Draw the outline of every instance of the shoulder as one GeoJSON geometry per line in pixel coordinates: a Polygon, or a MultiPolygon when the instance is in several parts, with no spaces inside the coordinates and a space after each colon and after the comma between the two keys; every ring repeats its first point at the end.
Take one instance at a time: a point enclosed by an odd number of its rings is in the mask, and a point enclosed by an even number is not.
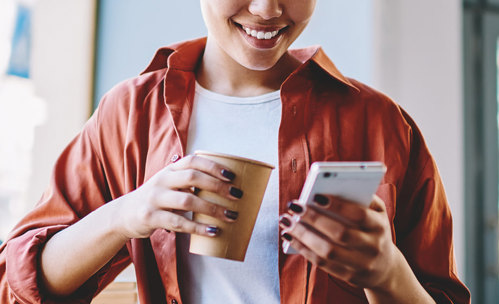
{"type": "Polygon", "coordinates": [[[98,108],[101,113],[100,115],[116,114],[116,111],[120,112],[122,111],[126,112],[148,100],[151,95],[159,94],[163,89],[163,85],[166,69],[162,69],[146,73],[139,76],[122,81],[109,90],[103,97],[100,102],[98,108]]]}
{"type": "Polygon", "coordinates": [[[331,78],[327,81],[321,81],[316,85],[317,103],[330,108],[341,117],[340,122],[349,123],[355,122],[358,127],[365,126],[372,132],[377,130],[382,132],[387,131],[391,133],[396,132],[407,134],[412,128],[416,126],[414,122],[398,103],[384,93],[370,86],[355,79],[350,78],[346,78],[349,85],[335,81],[331,82],[331,78]]]}
{"type": "Polygon", "coordinates": [[[372,87],[354,79],[349,78],[349,80],[358,90],[357,92],[353,91],[349,94],[347,100],[350,102],[366,108],[371,116],[388,116],[406,121],[401,106],[390,97],[384,93],[372,87]]]}

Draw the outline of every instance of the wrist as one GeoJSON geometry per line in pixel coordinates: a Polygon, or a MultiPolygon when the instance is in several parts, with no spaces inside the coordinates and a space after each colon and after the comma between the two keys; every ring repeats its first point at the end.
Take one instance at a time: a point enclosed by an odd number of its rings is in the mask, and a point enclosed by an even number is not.
{"type": "Polygon", "coordinates": [[[386,278],[377,285],[370,288],[366,288],[365,292],[370,304],[371,303],[435,303],[435,302],[419,282],[416,277],[410,266],[403,255],[398,248],[394,245],[393,263],[391,264],[390,269],[386,274],[386,278]]]}
{"type": "Polygon", "coordinates": [[[384,278],[375,286],[368,288],[374,292],[381,294],[387,295],[391,295],[400,290],[400,285],[404,280],[404,274],[406,261],[403,255],[397,247],[393,245],[390,261],[393,261],[388,265],[388,270],[385,274],[384,278]]]}
{"type": "Polygon", "coordinates": [[[122,198],[117,199],[112,201],[101,207],[103,212],[105,213],[105,217],[110,220],[108,220],[108,230],[110,233],[112,235],[124,244],[131,239],[127,235],[126,231],[126,227],[124,221],[124,217],[121,213],[122,206],[121,202],[122,198]]]}

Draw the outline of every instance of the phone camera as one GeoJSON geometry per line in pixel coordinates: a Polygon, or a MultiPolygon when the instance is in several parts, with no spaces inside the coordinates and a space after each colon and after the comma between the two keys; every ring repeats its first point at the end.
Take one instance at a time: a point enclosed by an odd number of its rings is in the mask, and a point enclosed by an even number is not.
{"type": "Polygon", "coordinates": [[[335,172],[330,173],[332,172],[326,172],[323,174],[324,178],[334,177],[333,178],[337,177],[337,173],[335,172]]]}

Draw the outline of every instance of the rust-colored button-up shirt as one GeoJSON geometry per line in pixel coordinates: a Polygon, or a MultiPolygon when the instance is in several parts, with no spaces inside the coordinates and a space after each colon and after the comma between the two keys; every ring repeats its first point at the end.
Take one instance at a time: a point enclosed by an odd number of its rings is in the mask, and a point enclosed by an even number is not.
{"type": "MultiPolygon", "coordinates": [[[[192,106],[195,82],[195,69],[204,50],[205,38],[160,49],[147,69],[138,77],[119,84],[104,97],[99,107],[78,136],[69,144],[56,163],[51,183],[38,204],[15,228],[7,242],[0,249],[0,303],[86,303],[132,261],[135,266],[141,304],[182,303],[177,276],[182,269],[177,268],[176,234],[158,229],[147,239],[133,239],[102,269],[73,295],[65,299],[52,299],[39,287],[37,259],[40,249],[50,236],[72,224],[102,205],[134,190],[165,166],[184,155],[192,106]]],[[[315,161],[383,161],[388,170],[377,193],[386,203],[394,239],[423,286],[439,303],[469,303],[469,292],[457,277],[453,255],[451,216],[437,168],[416,125],[400,107],[382,94],[354,80],[344,78],[320,48],[307,48],[290,52],[304,63],[288,77],[281,87],[282,117],[279,133],[279,211],[285,212],[287,202],[298,197],[311,163],[315,161]]],[[[280,252],[279,263],[281,303],[301,303],[367,303],[364,292],[334,278],[309,263],[300,255],[287,256],[280,252]]]]}

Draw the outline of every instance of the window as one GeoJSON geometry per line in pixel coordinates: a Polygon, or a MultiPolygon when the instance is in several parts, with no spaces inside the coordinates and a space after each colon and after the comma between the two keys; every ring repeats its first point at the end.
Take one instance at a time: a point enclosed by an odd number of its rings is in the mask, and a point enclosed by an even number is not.
{"type": "Polygon", "coordinates": [[[466,281],[471,290],[474,303],[499,303],[499,245],[498,241],[499,233],[498,223],[499,213],[499,114],[498,110],[499,96],[499,0],[466,0],[464,4],[464,38],[465,86],[465,116],[466,126],[465,151],[467,231],[466,239],[467,246],[466,281]]]}

